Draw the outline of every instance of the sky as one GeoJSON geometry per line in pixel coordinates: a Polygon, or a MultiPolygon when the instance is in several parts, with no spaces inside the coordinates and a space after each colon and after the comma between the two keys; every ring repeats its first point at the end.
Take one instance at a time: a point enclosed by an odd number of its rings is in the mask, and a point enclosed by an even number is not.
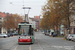
{"type": "Polygon", "coordinates": [[[24,4],[24,7],[31,7],[30,11],[29,12],[29,17],[32,17],[41,15],[42,8],[46,1],[47,0],[0,0],[0,12],[12,13],[13,14],[18,13],[16,14],[22,15],[27,14],[29,9],[25,9],[24,11],[23,6],[24,4]]]}

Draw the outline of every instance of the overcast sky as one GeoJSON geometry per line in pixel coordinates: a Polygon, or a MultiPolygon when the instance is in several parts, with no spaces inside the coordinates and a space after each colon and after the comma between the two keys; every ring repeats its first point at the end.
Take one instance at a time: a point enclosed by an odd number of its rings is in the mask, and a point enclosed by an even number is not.
{"type": "MultiPolygon", "coordinates": [[[[9,12],[7,13],[13,13],[13,14],[17,13],[21,15],[24,15],[24,10],[22,9],[23,7],[23,3],[26,8],[27,7],[31,7],[29,14],[29,17],[32,17],[40,15],[42,10],[41,9],[44,4],[45,4],[46,0],[0,0],[0,12],[7,12],[5,13],[9,12]],[[25,2],[23,2],[23,1],[24,1],[25,2]]],[[[26,14],[28,10],[25,10],[25,12],[26,14]]]]}

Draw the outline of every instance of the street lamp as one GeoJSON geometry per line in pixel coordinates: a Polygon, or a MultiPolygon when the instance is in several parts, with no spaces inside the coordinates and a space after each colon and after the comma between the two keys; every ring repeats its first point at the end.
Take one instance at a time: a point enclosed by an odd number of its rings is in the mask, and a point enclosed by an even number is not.
{"type": "Polygon", "coordinates": [[[29,9],[27,14],[23,13],[25,14],[25,21],[28,22],[29,22],[28,17],[29,12],[31,8],[32,7],[23,7],[25,13],[25,9],[29,9]]]}

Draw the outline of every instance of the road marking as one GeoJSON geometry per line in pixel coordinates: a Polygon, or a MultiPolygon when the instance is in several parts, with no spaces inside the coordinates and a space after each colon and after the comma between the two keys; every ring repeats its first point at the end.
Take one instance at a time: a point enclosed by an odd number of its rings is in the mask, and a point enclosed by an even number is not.
{"type": "Polygon", "coordinates": [[[59,50],[62,48],[65,49],[70,50],[74,49],[74,46],[58,46],[54,45],[50,47],[55,48],[57,48],[59,50]]]}
{"type": "Polygon", "coordinates": [[[17,50],[18,45],[17,45],[14,50],[17,50]]]}
{"type": "Polygon", "coordinates": [[[31,44],[29,47],[29,50],[31,50],[31,44]]]}

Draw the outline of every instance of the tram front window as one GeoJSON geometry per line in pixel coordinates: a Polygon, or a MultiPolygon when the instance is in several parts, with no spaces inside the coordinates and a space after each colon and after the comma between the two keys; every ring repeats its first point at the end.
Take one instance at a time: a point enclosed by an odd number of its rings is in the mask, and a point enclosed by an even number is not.
{"type": "Polygon", "coordinates": [[[22,35],[29,35],[29,26],[22,26],[24,25],[20,26],[19,34],[22,35]]]}

